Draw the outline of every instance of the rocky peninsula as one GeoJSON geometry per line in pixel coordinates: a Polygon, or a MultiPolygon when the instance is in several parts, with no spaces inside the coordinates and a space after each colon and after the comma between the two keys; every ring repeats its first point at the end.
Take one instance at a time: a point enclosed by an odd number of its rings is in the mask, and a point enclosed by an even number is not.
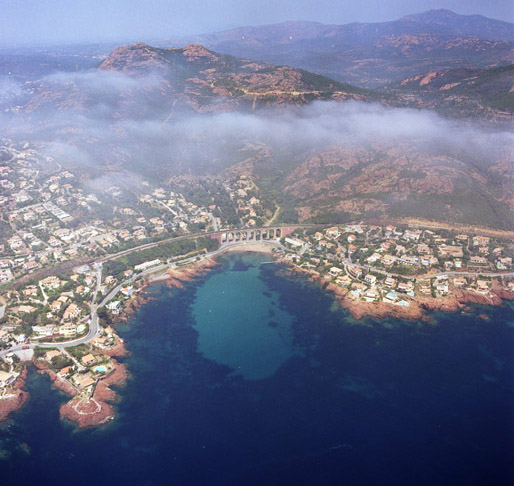
{"type": "Polygon", "coordinates": [[[98,378],[92,386],[82,390],[61,374],[56,372],[49,367],[48,363],[40,359],[33,362],[39,373],[49,375],[53,387],[72,397],[71,400],[61,406],[60,411],[61,418],[73,422],[80,428],[101,425],[113,419],[115,414],[113,403],[118,399],[117,395],[109,386],[121,386],[129,376],[125,365],[111,359],[113,367],[107,375],[98,378]]]}
{"type": "Polygon", "coordinates": [[[113,404],[118,398],[117,394],[109,387],[113,385],[118,386],[123,384],[127,379],[129,375],[125,365],[117,362],[113,359],[114,367],[113,371],[104,378],[100,379],[93,388],[93,392],[88,396],[74,394],[72,399],[68,402],[62,405],[60,409],[60,414],[62,418],[77,424],[79,428],[102,425],[112,420],[115,416],[115,412],[113,404]]]}

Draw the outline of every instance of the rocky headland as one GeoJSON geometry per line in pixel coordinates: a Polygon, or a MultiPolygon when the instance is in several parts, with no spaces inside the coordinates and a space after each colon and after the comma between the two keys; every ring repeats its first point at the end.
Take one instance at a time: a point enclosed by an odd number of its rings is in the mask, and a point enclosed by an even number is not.
{"type": "Polygon", "coordinates": [[[98,380],[94,386],[91,395],[77,394],[68,402],[62,405],[60,409],[60,414],[62,418],[75,423],[79,428],[83,428],[105,424],[114,418],[115,411],[112,403],[118,399],[117,394],[109,387],[113,385],[118,386],[123,384],[129,376],[125,365],[112,360],[114,364],[114,368],[112,372],[105,377],[98,380]]]}

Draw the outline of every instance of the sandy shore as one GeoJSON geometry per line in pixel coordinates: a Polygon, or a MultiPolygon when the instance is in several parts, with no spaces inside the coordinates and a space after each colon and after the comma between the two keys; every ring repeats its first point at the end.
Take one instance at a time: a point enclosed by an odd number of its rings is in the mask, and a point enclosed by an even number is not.
{"type": "Polygon", "coordinates": [[[275,245],[258,242],[241,242],[241,243],[229,246],[225,251],[226,253],[235,252],[250,252],[271,254],[273,249],[275,245]]]}

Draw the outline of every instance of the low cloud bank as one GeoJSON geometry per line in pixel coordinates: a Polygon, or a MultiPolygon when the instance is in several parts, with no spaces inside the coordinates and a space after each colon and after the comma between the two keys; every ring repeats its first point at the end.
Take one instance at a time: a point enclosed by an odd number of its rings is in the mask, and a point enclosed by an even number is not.
{"type": "MultiPolygon", "coordinates": [[[[186,110],[173,110],[173,103],[159,97],[165,81],[155,74],[140,79],[121,74],[98,70],[78,73],[58,73],[44,78],[41,83],[46,89],[28,89],[6,78],[0,79],[0,104],[12,106],[28,97],[34,109],[11,110],[0,117],[0,130],[10,138],[43,144],[45,154],[51,156],[64,167],[89,169],[120,164],[133,173],[160,177],[180,173],[216,173],[240,160],[243,156],[240,150],[247,141],[268,144],[272,149],[297,153],[337,145],[413,144],[422,150],[478,159],[484,167],[502,157],[512,158],[514,135],[510,130],[489,130],[470,123],[445,119],[430,111],[390,108],[381,105],[358,102],[318,102],[288,110],[261,110],[257,112],[228,112],[212,114],[196,114],[186,110]],[[138,108],[143,102],[145,106],[144,117],[138,108]]],[[[97,177],[106,177],[100,170],[97,177]]]]}

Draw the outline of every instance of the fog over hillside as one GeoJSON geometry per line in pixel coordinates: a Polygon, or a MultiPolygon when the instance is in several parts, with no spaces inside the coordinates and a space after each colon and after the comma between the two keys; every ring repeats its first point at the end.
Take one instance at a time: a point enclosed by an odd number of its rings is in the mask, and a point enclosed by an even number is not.
{"type": "MultiPolygon", "coordinates": [[[[459,214],[471,211],[473,194],[483,191],[486,197],[501,201],[490,217],[502,221],[507,214],[512,219],[513,189],[513,134],[509,126],[491,128],[466,121],[445,119],[431,111],[388,107],[378,103],[320,101],[302,106],[279,106],[255,110],[228,111],[223,98],[213,102],[210,113],[197,113],[175,101],[166,106],[160,102],[161,89],[166,82],[156,73],[138,78],[106,71],[87,71],[78,73],[59,73],[46,77],[32,93],[12,82],[3,82],[0,97],[11,106],[18,103],[22,105],[18,110],[4,112],[0,120],[2,132],[9,138],[38,144],[43,154],[50,156],[63,166],[82,171],[90,187],[101,187],[126,179],[135,188],[142,178],[160,181],[175,175],[222,175],[231,168],[243,166],[258,177],[281,179],[274,186],[290,200],[336,212],[341,200],[348,199],[358,211],[366,211],[355,200],[364,194],[374,198],[373,206],[385,211],[390,207],[391,198],[405,199],[405,194],[437,196],[442,193],[460,194],[467,209],[458,210],[459,214]],[[331,165],[313,170],[312,159],[329,151],[331,165]],[[381,173],[400,186],[383,186],[384,178],[381,173]],[[410,189],[406,189],[400,179],[410,177],[410,189]],[[302,183],[290,181],[296,174],[302,183]]],[[[319,213],[308,211],[310,218],[319,213]]]]}
{"type": "MultiPolygon", "coordinates": [[[[138,79],[124,74],[96,70],[78,73],[57,73],[42,79],[42,84],[50,86],[62,97],[64,92],[70,101],[69,105],[56,107],[53,99],[46,100],[44,95],[31,96],[25,93],[22,86],[7,78],[0,79],[0,98],[4,103],[4,107],[39,97],[35,111],[2,114],[2,132],[21,139],[30,135],[34,141],[49,142],[72,147],[82,146],[86,154],[89,150],[100,151],[105,158],[109,157],[109,147],[116,143],[140,146],[138,152],[147,153],[149,158],[165,164],[167,155],[171,158],[191,145],[201,146],[207,157],[216,161],[220,146],[226,145],[227,140],[257,140],[273,144],[295,145],[305,150],[322,145],[341,143],[368,143],[380,140],[403,140],[424,145],[432,143],[450,149],[468,149],[493,154],[501,147],[512,143],[513,135],[508,126],[499,130],[490,130],[472,122],[444,119],[432,111],[385,107],[379,103],[343,102],[317,102],[301,107],[291,107],[286,110],[260,110],[256,112],[225,112],[221,110],[207,115],[183,111],[164,118],[165,111],[160,107],[148,112],[142,120],[137,112],[124,111],[124,119],[119,116],[129,99],[135,100],[151,88],[158,88],[162,81],[157,74],[138,79]],[[100,147],[86,149],[88,140],[106,148],[104,153],[100,147]]],[[[81,161],[77,154],[70,162],[63,158],[60,163],[81,161]]],[[[192,170],[195,163],[190,160],[192,170]]],[[[99,160],[91,160],[94,165],[99,160]]]]}

